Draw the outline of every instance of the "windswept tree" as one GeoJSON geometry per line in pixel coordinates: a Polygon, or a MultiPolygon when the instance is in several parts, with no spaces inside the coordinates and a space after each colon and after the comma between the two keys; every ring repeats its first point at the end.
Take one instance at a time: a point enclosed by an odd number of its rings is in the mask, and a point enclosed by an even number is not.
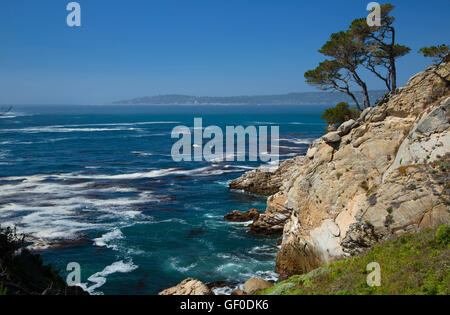
{"type": "Polygon", "coordinates": [[[354,83],[361,87],[363,93],[364,101],[363,108],[370,107],[370,100],[367,86],[358,73],[358,69],[364,60],[364,46],[359,42],[354,40],[353,35],[348,31],[342,31],[337,33],[333,33],[330,37],[330,40],[325,43],[319,52],[335,61],[346,73],[354,83]]]}
{"type": "Polygon", "coordinates": [[[363,80],[359,72],[360,68],[364,68],[370,71],[385,83],[387,90],[394,91],[397,87],[397,80],[396,59],[409,53],[411,48],[396,43],[396,31],[393,25],[395,18],[389,15],[394,8],[392,4],[386,4],[381,6],[380,20],[379,26],[369,26],[366,18],[357,19],[352,22],[348,30],[332,34],[329,41],[318,51],[329,58],[329,62],[335,63],[335,67],[330,70],[325,67],[321,64],[315,69],[305,73],[305,77],[307,82],[324,90],[336,90],[350,95],[359,109],[366,108],[371,106],[367,85],[363,80]],[[363,98],[363,103],[361,107],[349,88],[355,86],[359,86],[362,90],[363,98]],[[335,84],[337,81],[342,85],[335,84]]]}
{"type": "MultiPolygon", "coordinates": [[[[450,60],[450,49],[448,45],[442,44],[443,45],[436,46],[424,47],[419,50],[419,53],[428,58],[433,58],[433,62],[438,66],[444,62],[449,62],[450,60]]],[[[435,69],[435,74],[441,78],[445,83],[448,87],[450,84],[450,79],[449,81],[450,74],[446,74],[446,75],[440,73],[436,70],[435,69]]]]}
{"type": "Polygon", "coordinates": [[[334,90],[345,93],[351,97],[355,103],[358,109],[361,110],[361,107],[357,98],[350,90],[350,84],[352,80],[352,77],[349,71],[347,71],[335,60],[326,60],[321,62],[318,67],[313,70],[308,71],[304,74],[307,83],[320,89],[324,91],[334,90]]]}
{"type": "Polygon", "coordinates": [[[368,70],[374,74],[385,83],[386,87],[389,91],[395,91],[397,87],[397,80],[396,59],[409,53],[411,49],[407,46],[396,44],[396,31],[393,25],[395,18],[389,14],[396,7],[389,3],[381,6],[379,26],[369,26],[367,22],[366,18],[356,19],[351,23],[349,32],[351,33],[355,40],[360,42],[365,52],[364,60],[361,64],[368,70]]]}
{"type": "Polygon", "coordinates": [[[448,45],[442,44],[443,45],[436,46],[424,47],[419,50],[419,53],[423,55],[424,57],[433,58],[433,62],[438,65],[439,65],[445,61],[449,61],[450,59],[450,49],[448,45]]]}

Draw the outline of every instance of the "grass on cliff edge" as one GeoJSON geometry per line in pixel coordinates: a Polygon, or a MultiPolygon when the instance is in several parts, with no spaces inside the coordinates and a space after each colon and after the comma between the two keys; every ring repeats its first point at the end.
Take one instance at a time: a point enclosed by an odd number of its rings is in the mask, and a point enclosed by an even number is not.
{"type": "Polygon", "coordinates": [[[402,295],[450,295],[450,225],[442,225],[436,229],[427,229],[417,234],[403,236],[391,241],[380,244],[374,247],[365,254],[348,259],[341,260],[315,270],[307,274],[295,276],[272,287],[258,293],[260,295],[402,295]],[[370,262],[379,262],[381,269],[381,287],[368,287],[366,280],[369,273],[366,268],[370,262]]]}

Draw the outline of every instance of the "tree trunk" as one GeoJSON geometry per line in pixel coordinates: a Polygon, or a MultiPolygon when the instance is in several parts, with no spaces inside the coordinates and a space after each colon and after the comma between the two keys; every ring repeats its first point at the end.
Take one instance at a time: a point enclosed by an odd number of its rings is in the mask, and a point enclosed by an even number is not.
{"type": "Polygon", "coordinates": [[[346,93],[352,98],[355,103],[355,104],[359,111],[362,111],[361,107],[357,99],[354,94],[349,91],[346,93]]]}
{"type": "Polygon", "coordinates": [[[367,86],[365,82],[363,81],[362,80],[355,71],[352,72],[353,78],[354,78],[356,83],[361,87],[363,91],[364,99],[363,109],[365,109],[369,107],[371,107],[370,98],[368,92],[367,86]]]}
{"type": "Polygon", "coordinates": [[[392,26],[391,30],[392,34],[392,40],[391,45],[389,49],[390,49],[389,57],[391,70],[391,91],[395,91],[397,87],[397,82],[396,67],[394,55],[395,35],[396,37],[395,30],[392,26]]]}

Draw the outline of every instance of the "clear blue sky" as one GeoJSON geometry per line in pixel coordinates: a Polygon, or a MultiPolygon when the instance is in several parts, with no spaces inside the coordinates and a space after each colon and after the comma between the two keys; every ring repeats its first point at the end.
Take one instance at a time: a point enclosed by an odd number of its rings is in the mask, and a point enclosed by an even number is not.
{"type": "MultiPolygon", "coordinates": [[[[353,0],[338,1],[258,0],[80,0],[82,11],[82,28],[69,28],[66,24],[66,6],[70,0],[2,0],[0,6],[0,104],[100,104],[116,100],[149,95],[176,93],[211,96],[274,94],[315,90],[304,82],[303,73],[324,59],[317,51],[332,33],[346,28],[353,19],[367,15],[366,6],[369,1],[353,0]]],[[[450,18],[450,0],[392,0],[397,7],[393,14],[397,18],[398,42],[410,46],[414,52],[399,61],[399,81],[403,85],[411,75],[422,70],[429,62],[415,53],[422,46],[449,42],[450,18]]],[[[383,88],[382,83],[373,78],[366,78],[371,89],[383,88]]]]}

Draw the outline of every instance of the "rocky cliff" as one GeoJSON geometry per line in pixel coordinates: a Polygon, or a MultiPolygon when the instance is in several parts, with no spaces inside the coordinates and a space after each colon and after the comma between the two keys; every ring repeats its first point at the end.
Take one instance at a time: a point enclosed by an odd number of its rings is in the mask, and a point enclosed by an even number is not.
{"type": "Polygon", "coordinates": [[[435,73],[447,76],[450,71],[450,63],[445,63],[437,67],[432,67],[412,77],[404,88],[400,88],[381,104],[364,111],[358,119],[345,122],[337,131],[329,133],[312,144],[306,157],[288,160],[273,174],[264,174],[260,171],[254,171],[233,182],[230,187],[258,193],[273,193],[268,199],[267,211],[253,223],[264,230],[283,230],[282,246],[277,256],[276,269],[282,280],[292,275],[306,273],[320,266],[364,251],[377,243],[392,237],[449,221],[450,197],[450,132],[450,106],[449,89],[435,73]]]}

